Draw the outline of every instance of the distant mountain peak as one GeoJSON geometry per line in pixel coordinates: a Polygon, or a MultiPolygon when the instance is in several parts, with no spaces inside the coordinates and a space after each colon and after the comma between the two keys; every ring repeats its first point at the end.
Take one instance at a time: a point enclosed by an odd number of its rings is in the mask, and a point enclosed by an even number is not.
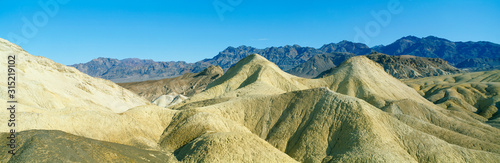
{"type": "Polygon", "coordinates": [[[90,60],[93,61],[107,61],[114,60],[118,61],[118,59],[112,58],[99,57],[95,59],[90,60]]]}
{"type": "Polygon", "coordinates": [[[369,54],[372,50],[367,45],[360,43],[356,43],[344,40],[338,43],[332,43],[323,45],[319,50],[320,50],[325,53],[342,52],[346,52],[353,53],[359,55],[364,55],[369,54]]]}
{"type": "Polygon", "coordinates": [[[347,40],[343,40],[337,43],[338,44],[357,44],[355,43],[347,40]]]}
{"type": "Polygon", "coordinates": [[[411,35],[403,37],[402,38],[398,40],[406,40],[417,41],[421,39],[421,38],[411,35]]]}
{"type": "Polygon", "coordinates": [[[424,39],[430,39],[437,40],[448,41],[450,40],[438,37],[431,35],[428,36],[423,38],[424,39]]]}

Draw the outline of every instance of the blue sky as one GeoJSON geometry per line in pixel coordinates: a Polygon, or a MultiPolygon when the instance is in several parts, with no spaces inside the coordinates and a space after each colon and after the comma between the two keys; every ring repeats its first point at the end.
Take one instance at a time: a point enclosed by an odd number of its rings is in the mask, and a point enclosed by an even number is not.
{"type": "Polygon", "coordinates": [[[0,37],[18,43],[31,54],[43,56],[63,64],[70,64],[86,62],[98,57],[152,59],[156,61],[184,61],[193,62],[212,57],[229,46],[247,45],[259,48],[297,44],[303,46],[320,47],[324,44],[343,40],[364,42],[371,46],[390,43],[403,36],[412,35],[419,37],[433,35],[455,41],[488,41],[500,43],[500,0],[451,0],[447,1],[431,0],[377,0],[363,1],[357,0],[343,1],[327,0],[307,1],[277,0],[273,1],[255,0],[217,0],[195,1],[176,0],[108,1],[86,0],[1,0],[0,5],[0,37]]]}

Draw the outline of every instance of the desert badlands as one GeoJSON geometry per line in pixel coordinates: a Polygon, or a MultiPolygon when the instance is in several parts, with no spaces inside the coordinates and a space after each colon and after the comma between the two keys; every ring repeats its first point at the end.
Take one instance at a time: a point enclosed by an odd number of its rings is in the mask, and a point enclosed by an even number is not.
{"type": "MultiPolygon", "coordinates": [[[[500,71],[466,73],[417,79],[399,80],[386,73],[380,65],[364,56],[355,56],[344,62],[323,78],[313,79],[300,78],[286,73],[273,63],[256,53],[241,60],[225,72],[208,83],[202,84],[203,90],[184,90],[189,96],[165,93],[161,100],[156,97],[162,94],[146,93],[138,94],[107,80],[91,77],[74,68],[63,65],[46,58],[32,55],[6,40],[0,39],[1,68],[0,73],[3,79],[7,77],[7,56],[12,55],[16,57],[16,81],[15,142],[14,155],[10,153],[9,140],[11,127],[7,125],[11,113],[7,110],[0,112],[0,120],[6,124],[0,125],[1,138],[0,162],[482,162],[500,162],[500,118],[498,113],[500,85],[500,71]],[[181,99],[172,103],[173,99],[181,99]]],[[[9,107],[8,86],[6,82],[0,82],[0,104],[5,107],[9,107]]],[[[154,89],[143,89],[137,91],[145,91],[154,89]]]]}

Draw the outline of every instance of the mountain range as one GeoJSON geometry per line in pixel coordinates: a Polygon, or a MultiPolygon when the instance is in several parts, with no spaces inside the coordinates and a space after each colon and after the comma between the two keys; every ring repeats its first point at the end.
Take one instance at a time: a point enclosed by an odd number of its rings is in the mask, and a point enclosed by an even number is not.
{"type": "Polygon", "coordinates": [[[76,68],[82,72],[94,77],[98,77],[116,82],[139,81],[149,80],[160,79],[182,75],[182,74],[192,72],[193,70],[193,64],[184,62],[156,62],[152,60],[143,60],[135,58],[130,58],[121,60],[108,58],[98,58],[84,64],[76,64],[71,66],[76,68]]]}
{"type": "Polygon", "coordinates": [[[240,60],[245,57],[251,54],[260,54],[276,64],[281,68],[285,70],[291,69],[298,65],[303,63],[313,56],[318,54],[336,52],[348,52],[363,55],[368,54],[372,51],[367,45],[345,41],[334,44],[327,44],[318,49],[310,47],[302,47],[298,45],[278,47],[271,47],[263,49],[259,49],[249,46],[229,47],[222,51],[217,55],[210,59],[205,59],[195,63],[177,62],[155,62],[151,60],[129,59],[120,60],[107,58],[98,58],[86,63],[71,65],[79,70],[92,76],[107,79],[116,82],[132,82],[137,81],[152,80],[171,77],[175,77],[189,72],[194,73],[200,72],[211,65],[217,65],[226,70],[240,60]]]}
{"type": "MultiPolygon", "coordinates": [[[[311,59],[317,61],[321,60],[315,55],[339,52],[344,53],[350,53],[356,55],[366,55],[375,51],[386,54],[395,56],[404,55],[410,55],[429,58],[440,58],[448,62],[451,66],[455,66],[461,69],[472,71],[488,70],[495,69],[500,67],[500,45],[494,43],[482,41],[476,42],[453,42],[445,39],[432,36],[421,38],[413,36],[408,36],[397,40],[393,43],[386,46],[376,46],[371,48],[364,44],[345,41],[334,43],[326,44],[319,48],[306,47],[302,47],[298,45],[290,45],[278,47],[272,47],[261,49],[248,46],[228,47],[212,58],[199,61],[194,63],[178,62],[156,62],[151,60],[129,59],[120,60],[107,58],[98,58],[86,63],[71,65],[79,70],[92,76],[111,80],[118,83],[161,79],[175,77],[187,73],[195,73],[200,72],[211,65],[217,65],[226,70],[238,61],[251,54],[258,54],[278,65],[282,69],[292,74],[307,77],[314,77],[320,73],[318,69],[324,69],[324,67],[307,67],[307,65],[301,65],[311,59]],[[303,71],[308,71],[305,75],[303,71]]],[[[327,69],[332,68],[331,65],[325,65],[327,69]]]]}
{"type": "Polygon", "coordinates": [[[408,36],[397,40],[393,43],[386,46],[378,46],[373,50],[383,53],[391,55],[409,55],[432,58],[439,58],[443,59],[447,61],[453,65],[457,65],[469,59],[477,58],[488,59],[495,59],[500,58],[500,45],[493,43],[484,41],[474,42],[470,41],[466,42],[453,42],[446,39],[431,36],[420,38],[413,36],[408,36]]]}

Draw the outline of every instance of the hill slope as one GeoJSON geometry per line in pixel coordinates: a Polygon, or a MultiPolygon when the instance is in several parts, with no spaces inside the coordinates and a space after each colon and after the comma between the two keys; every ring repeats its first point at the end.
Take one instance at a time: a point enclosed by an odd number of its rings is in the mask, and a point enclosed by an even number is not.
{"type": "MultiPolygon", "coordinates": [[[[193,121],[205,112],[222,116],[228,119],[242,124],[252,132],[297,160],[303,162],[340,161],[353,162],[357,161],[405,162],[440,161],[462,161],[474,159],[490,162],[499,157],[497,148],[500,146],[491,142],[485,142],[444,129],[438,130],[445,137],[449,136],[460,139],[457,143],[463,141],[482,146],[478,149],[465,143],[454,145],[425,132],[419,131],[429,127],[433,129],[440,128],[427,126],[423,127],[410,126],[385,113],[364,101],[353,97],[335,93],[325,88],[318,88],[287,93],[253,98],[239,98],[195,109],[187,107],[181,108],[191,112],[192,118],[186,117],[182,124],[193,121]],[[477,151],[481,149],[491,152],[477,151]],[[477,150],[470,150],[471,147],[477,150]]],[[[211,125],[206,125],[206,119],[191,125],[204,127],[192,128],[188,133],[221,132],[228,132],[211,125]]],[[[184,133],[178,133],[177,126],[172,126],[166,129],[164,140],[169,140],[173,137],[179,138],[184,133]]],[[[185,137],[184,141],[188,142],[194,138],[185,137]]],[[[488,133],[494,133],[499,131],[492,130],[488,133]]]]}
{"type": "Polygon", "coordinates": [[[230,47],[216,55],[214,58],[201,61],[199,62],[205,62],[214,65],[219,65],[223,68],[226,69],[232,66],[240,60],[252,54],[258,54],[262,56],[270,61],[274,63],[279,67],[284,70],[288,70],[293,68],[300,64],[304,63],[310,58],[317,54],[339,52],[345,52],[352,53],[360,55],[368,54],[372,51],[369,47],[363,44],[346,41],[342,41],[336,44],[334,43],[326,44],[321,47],[317,49],[310,47],[302,47],[298,45],[278,47],[273,47],[262,49],[258,49],[251,47],[245,46],[241,46],[236,48],[230,47]]]}
{"type": "MultiPolygon", "coordinates": [[[[154,148],[160,136],[157,132],[162,130],[169,117],[175,111],[162,110],[151,105],[148,101],[108,80],[94,78],[80,72],[74,68],[65,66],[54,62],[46,58],[30,55],[20,47],[0,38],[0,55],[5,56],[12,54],[16,54],[16,91],[17,99],[16,120],[23,125],[16,125],[16,131],[22,131],[35,129],[52,130],[59,130],[76,135],[94,139],[150,148],[154,148]],[[139,118],[152,112],[156,113],[155,117],[150,115],[148,119],[139,118]]],[[[0,85],[0,104],[7,107],[7,83],[3,81],[0,85]]],[[[0,125],[0,132],[10,131],[8,125],[0,125]]],[[[7,69],[0,69],[0,75],[6,79],[7,69]]],[[[2,120],[9,117],[9,112],[1,112],[2,120]]],[[[1,62],[0,66],[7,67],[7,62],[1,62]]]]}
{"type": "MultiPolygon", "coordinates": [[[[174,155],[157,151],[146,150],[130,146],[119,144],[100,141],[90,139],[65,133],[60,131],[33,130],[31,131],[25,131],[21,132],[16,135],[18,148],[16,155],[13,156],[7,152],[8,148],[0,148],[1,156],[0,158],[1,162],[178,162],[174,155]]],[[[7,139],[2,139],[0,143],[7,144],[7,139]]],[[[8,137],[9,135],[5,134],[0,134],[3,137],[8,137]]]]}
{"type": "MultiPolygon", "coordinates": [[[[46,58],[31,55],[16,45],[12,44],[6,40],[0,39],[0,53],[4,56],[11,54],[16,54],[17,71],[16,75],[20,80],[16,81],[19,87],[17,88],[19,103],[30,107],[31,111],[54,110],[61,110],[73,107],[88,106],[97,110],[110,110],[114,112],[123,112],[131,108],[142,105],[148,104],[148,102],[130,91],[126,90],[112,82],[107,80],[93,78],[73,68],[56,63],[46,58]]],[[[2,69],[0,71],[6,80],[7,69],[2,69]]],[[[3,82],[0,86],[3,90],[7,90],[7,83],[3,82]]],[[[2,91],[1,99],[6,100],[7,92],[2,91]]],[[[7,62],[1,62],[0,66],[7,67],[7,62]]]]}
{"type": "Polygon", "coordinates": [[[223,69],[219,66],[211,66],[199,73],[187,73],[183,75],[178,77],[159,80],[154,80],[141,82],[125,83],[119,83],[119,85],[132,91],[136,93],[150,101],[152,101],[162,95],[166,95],[170,93],[180,94],[186,96],[191,96],[204,90],[208,84],[217,79],[223,75],[223,69]]]}
{"type": "MultiPolygon", "coordinates": [[[[251,55],[238,63],[223,76],[208,87],[206,91],[196,95],[185,103],[174,108],[184,112],[177,117],[184,119],[184,122],[176,122],[183,125],[189,123],[193,126],[204,126],[190,129],[188,133],[206,133],[207,131],[226,132],[233,130],[241,130],[236,127],[222,128],[206,124],[202,117],[221,117],[238,123],[298,161],[310,162],[331,161],[396,161],[400,162],[445,161],[453,160],[459,162],[474,159],[491,162],[490,158],[498,158],[499,130],[487,125],[466,113],[446,110],[434,105],[419,95],[416,91],[384,72],[382,67],[365,57],[353,57],[339,67],[333,75],[322,79],[303,79],[287,75],[270,62],[257,55],[251,55]],[[277,76],[276,80],[270,80],[267,76],[277,76]],[[429,152],[428,148],[440,148],[429,152]],[[354,136],[343,137],[348,133],[354,136]],[[424,144],[418,148],[415,144],[424,144]],[[481,149],[487,152],[476,151],[481,149]],[[377,143],[384,141],[383,145],[377,143]],[[324,86],[329,88],[317,88],[324,86]]],[[[165,130],[162,143],[164,148],[175,148],[184,144],[172,145],[172,139],[177,141],[183,133],[179,126],[173,124],[165,130]]],[[[182,142],[188,142],[196,138],[184,137],[182,142]]],[[[218,122],[226,125],[230,122],[218,122]]]]}
{"type": "Polygon", "coordinates": [[[311,87],[306,82],[306,80],[289,74],[284,72],[275,64],[257,54],[253,54],[241,60],[227,71],[222,77],[209,84],[204,92],[195,95],[188,101],[197,101],[211,99],[218,97],[233,97],[254,95],[271,94],[284,93],[290,91],[307,89],[311,87]]]}
{"type": "Polygon", "coordinates": [[[499,69],[500,67],[500,58],[491,59],[489,58],[470,58],[472,59],[467,59],[461,62],[456,65],[457,68],[463,68],[472,71],[482,71],[499,69]]]}
{"type": "Polygon", "coordinates": [[[439,106],[452,110],[462,110],[467,112],[476,113],[484,118],[492,120],[499,114],[498,109],[500,106],[500,97],[498,94],[500,91],[500,71],[496,70],[497,71],[492,71],[469,73],[453,75],[425,78],[405,81],[407,84],[415,89],[423,96],[439,106]]]}

